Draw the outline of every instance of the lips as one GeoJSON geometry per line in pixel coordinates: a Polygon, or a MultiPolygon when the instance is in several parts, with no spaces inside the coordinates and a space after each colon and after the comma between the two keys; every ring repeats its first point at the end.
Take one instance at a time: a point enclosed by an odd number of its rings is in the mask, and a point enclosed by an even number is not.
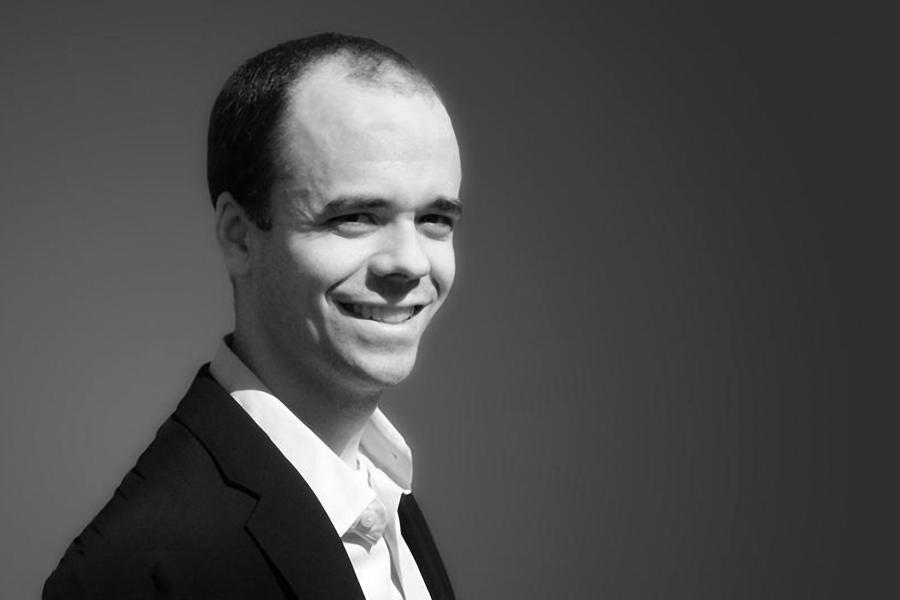
{"type": "Polygon", "coordinates": [[[407,321],[420,312],[424,305],[396,306],[347,303],[342,302],[338,304],[343,310],[355,317],[387,324],[399,324],[407,321]]]}

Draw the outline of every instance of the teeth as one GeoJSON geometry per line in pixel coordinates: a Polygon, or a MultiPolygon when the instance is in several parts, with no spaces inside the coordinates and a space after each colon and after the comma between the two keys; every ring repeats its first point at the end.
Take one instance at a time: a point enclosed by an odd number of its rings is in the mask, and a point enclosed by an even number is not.
{"type": "Polygon", "coordinates": [[[412,317],[415,311],[415,307],[401,307],[379,306],[353,304],[351,305],[346,305],[355,315],[362,318],[390,324],[397,324],[405,321],[412,317]]]}

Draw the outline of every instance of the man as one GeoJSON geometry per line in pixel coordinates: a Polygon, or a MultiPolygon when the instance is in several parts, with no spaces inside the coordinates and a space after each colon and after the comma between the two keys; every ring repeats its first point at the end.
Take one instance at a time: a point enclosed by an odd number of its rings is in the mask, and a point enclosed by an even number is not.
{"type": "Polygon", "coordinates": [[[453,598],[449,581],[420,511],[410,493],[410,450],[376,406],[382,391],[404,379],[414,366],[420,336],[450,290],[454,275],[453,230],[461,212],[459,152],[451,122],[432,84],[403,57],[371,40],[326,34],[280,45],[248,61],[227,81],[214,106],[209,132],[208,177],[216,215],[216,230],[234,290],[235,326],[211,363],[200,371],[190,390],[103,510],[70,547],[43,589],[46,598],[330,598],[390,599],[453,598]]]}

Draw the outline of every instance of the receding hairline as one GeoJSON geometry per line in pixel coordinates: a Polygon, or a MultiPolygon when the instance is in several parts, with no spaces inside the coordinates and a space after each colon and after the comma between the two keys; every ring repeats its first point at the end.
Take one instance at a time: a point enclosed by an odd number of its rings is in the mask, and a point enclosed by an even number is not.
{"type": "Polygon", "coordinates": [[[287,92],[288,98],[293,97],[295,93],[317,75],[330,72],[352,83],[364,88],[388,90],[403,96],[421,95],[434,98],[443,105],[441,97],[431,80],[410,63],[403,63],[393,58],[386,58],[359,53],[344,48],[317,58],[304,66],[296,75],[287,92]]]}
{"type": "Polygon", "coordinates": [[[273,131],[276,146],[273,150],[272,163],[283,176],[285,167],[283,160],[284,146],[298,102],[298,97],[304,90],[305,86],[315,86],[316,78],[333,76],[335,80],[366,91],[383,92],[400,97],[412,98],[416,97],[431,101],[443,111],[452,133],[453,128],[451,120],[442,99],[430,80],[410,65],[399,64],[393,60],[381,61],[376,67],[377,73],[368,65],[359,65],[369,57],[359,57],[345,49],[316,59],[303,67],[294,79],[293,83],[286,89],[285,102],[277,124],[273,131]]]}

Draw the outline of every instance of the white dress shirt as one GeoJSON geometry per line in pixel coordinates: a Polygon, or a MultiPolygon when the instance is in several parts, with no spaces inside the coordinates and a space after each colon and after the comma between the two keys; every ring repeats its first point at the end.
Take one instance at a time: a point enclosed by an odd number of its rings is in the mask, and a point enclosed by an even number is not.
{"type": "Polygon", "coordinates": [[[340,537],[367,600],[431,600],[414,558],[402,537],[397,510],[401,496],[410,493],[412,470],[412,453],[402,437],[379,409],[375,410],[361,437],[358,470],[352,469],[270,392],[252,371],[222,342],[210,367],[211,374],[259,426],[312,489],[340,537]]]}

